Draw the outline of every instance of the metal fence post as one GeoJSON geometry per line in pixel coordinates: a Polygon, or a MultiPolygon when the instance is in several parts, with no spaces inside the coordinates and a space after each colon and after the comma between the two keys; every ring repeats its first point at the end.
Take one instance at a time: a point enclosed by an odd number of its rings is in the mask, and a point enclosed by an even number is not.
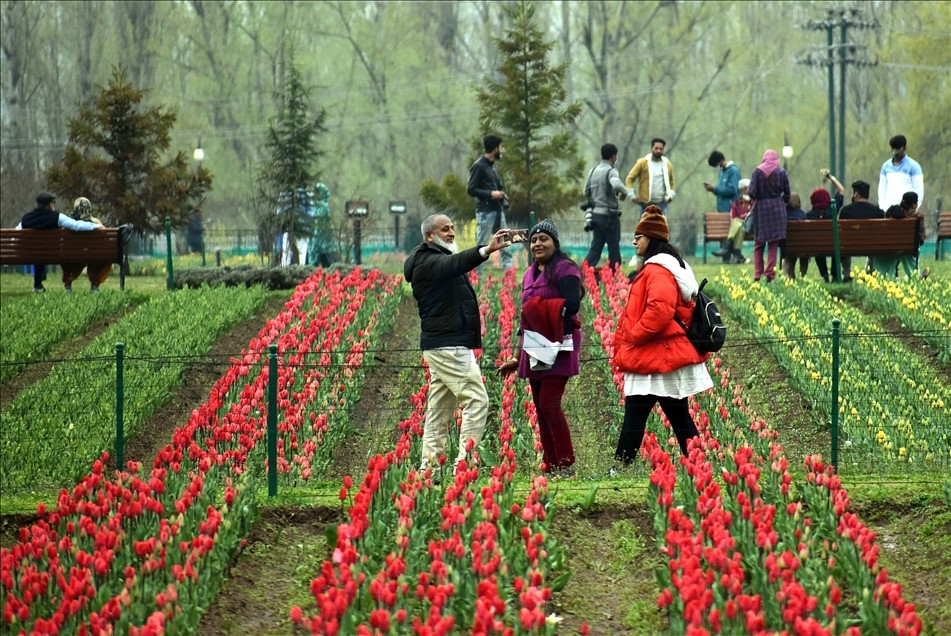
{"type": "Polygon", "coordinates": [[[118,342],[115,347],[116,353],[116,405],[115,409],[116,419],[116,466],[118,470],[122,471],[124,463],[124,350],[124,343],[118,342]]]}
{"type": "Polygon", "coordinates": [[[167,251],[167,256],[166,260],[167,266],[167,289],[170,291],[174,290],[174,282],[173,265],[171,231],[171,224],[170,217],[165,217],[165,224],[166,241],[167,251]]]}
{"type": "Polygon", "coordinates": [[[268,404],[267,421],[268,494],[271,498],[277,494],[277,372],[277,345],[272,343],[269,347],[269,373],[267,393],[268,404]]]}
{"type": "Polygon", "coordinates": [[[839,407],[838,403],[839,393],[839,357],[840,335],[840,320],[836,317],[832,322],[832,390],[831,437],[831,462],[837,474],[838,473],[839,425],[839,407]]]}

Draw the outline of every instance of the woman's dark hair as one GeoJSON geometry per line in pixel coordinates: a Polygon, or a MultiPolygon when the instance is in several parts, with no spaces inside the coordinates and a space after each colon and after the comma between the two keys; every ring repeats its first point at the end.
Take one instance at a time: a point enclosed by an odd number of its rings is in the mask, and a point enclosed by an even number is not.
{"type": "Polygon", "coordinates": [[[676,258],[682,268],[686,268],[684,258],[680,251],[670,243],[653,237],[648,236],[648,246],[643,257],[645,261],[654,256],[660,254],[668,254],[676,258]]]}
{"type": "Polygon", "coordinates": [[[905,210],[901,206],[896,204],[889,207],[885,212],[885,218],[900,219],[905,218],[905,210]]]}
{"type": "MultiPolygon", "coordinates": [[[[543,275],[547,283],[551,284],[554,267],[560,260],[566,260],[572,263],[579,273],[579,281],[581,281],[580,267],[565,253],[558,247],[557,247],[547,263],[543,272],[543,275]]],[[[586,295],[585,287],[582,280],[580,287],[581,287],[581,299],[586,295]]]]}

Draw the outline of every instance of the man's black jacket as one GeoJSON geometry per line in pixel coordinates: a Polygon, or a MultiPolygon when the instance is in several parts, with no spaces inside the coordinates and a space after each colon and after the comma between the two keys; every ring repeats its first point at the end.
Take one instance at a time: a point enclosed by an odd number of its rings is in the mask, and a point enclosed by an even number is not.
{"type": "Polygon", "coordinates": [[[404,277],[411,284],[418,307],[421,324],[420,346],[423,351],[441,347],[460,346],[472,349],[481,348],[481,323],[476,294],[468,279],[467,273],[484,261],[477,246],[454,255],[444,248],[431,243],[424,242],[415,248],[404,263],[404,277]]]}

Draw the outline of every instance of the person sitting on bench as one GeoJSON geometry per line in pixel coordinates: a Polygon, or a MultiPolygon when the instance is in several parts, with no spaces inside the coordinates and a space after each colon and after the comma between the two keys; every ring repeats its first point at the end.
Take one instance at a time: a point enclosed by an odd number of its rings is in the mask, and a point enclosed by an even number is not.
{"type": "MultiPolygon", "coordinates": [[[[63,263],[61,267],[63,272],[62,279],[67,292],[72,292],[72,283],[79,278],[84,268],[87,270],[87,274],[90,281],[90,292],[100,292],[100,287],[111,273],[112,263],[73,263],[67,264],[63,263]]],[[[105,227],[101,220],[92,216],[92,203],[86,197],[79,197],[74,201],[72,216],[74,220],[96,223],[101,227],[105,227]]]]}
{"type": "MultiPolygon", "coordinates": [[[[66,215],[56,212],[55,207],[56,196],[48,192],[41,192],[36,198],[37,207],[23,216],[16,229],[27,229],[44,230],[64,228],[76,231],[90,231],[99,229],[101,226],[93,222],[76,220],[66,215]]],[[[46,291],[43,285],[46,275],[46,264],[34,264],[34,292],[41,293],[46,291]]]]}

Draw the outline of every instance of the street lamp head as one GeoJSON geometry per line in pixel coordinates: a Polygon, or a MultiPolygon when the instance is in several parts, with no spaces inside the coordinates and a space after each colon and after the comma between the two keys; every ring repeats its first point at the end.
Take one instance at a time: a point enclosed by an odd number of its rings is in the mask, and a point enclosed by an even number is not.
{"type": "Polygon", "coordinates": [[[194,150],[193,154],[193,158],[197,161],[201,162],[204,158],[204,152],[201,139],[201,134],[199,134],[197,146],[194,150]]]}
{"type": "Polygon", "coordinates": [[[783,158],[788,160],[793,157],[793,147],[785,144],[782,148],[782,154],[783,158]]]}

